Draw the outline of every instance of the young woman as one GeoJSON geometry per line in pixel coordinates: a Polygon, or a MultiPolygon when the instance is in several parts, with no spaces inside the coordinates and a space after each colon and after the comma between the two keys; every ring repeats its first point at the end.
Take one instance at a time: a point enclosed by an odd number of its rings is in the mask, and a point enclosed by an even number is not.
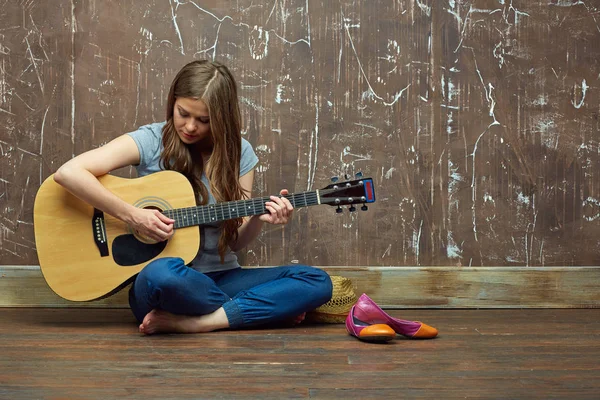
{"type": "MultiPolygon", "coordinates": [[[[55,181],[89,204],[127,223],[140,234],[158,241],[168,240],[173,234],[173,221],[157,210],[137,208],[123,201],[99,183],[97,177],[124,166],[135,165],[140,177],[164,169],[175,170],[185,175],[192,183],[199,205],[250,198],[257,158],[250,144],[241,137],[241,120],[235,80],[228,69],[218,62],[194,61],[184,66],[175,77],[168,96],[166,122],[150,124],[115,139],[102,147],[83,153],[64,164],[55,174],[55,181]]],[[[259,233],[264,223],[287,224],[294,208],[285,197],[272,196],[266,204],[267,214],[201,226],[201,246],[192,264],[184,265],[181,258],[161,258],[150,263],[138,274],[129,292],[129,301],[142,333],[172,332],[193,333],[228,328],[233,329],[289,320],[301,321],[305,312],[314,309],[328,301],[332,294],[332,284],[328,275],[319,269],[307,266],[293,266],[253,269],[241,269],[234,252],[248,245],[259,233]]],[[[280,194],[288,194],[284,188],[280,194]]]]}

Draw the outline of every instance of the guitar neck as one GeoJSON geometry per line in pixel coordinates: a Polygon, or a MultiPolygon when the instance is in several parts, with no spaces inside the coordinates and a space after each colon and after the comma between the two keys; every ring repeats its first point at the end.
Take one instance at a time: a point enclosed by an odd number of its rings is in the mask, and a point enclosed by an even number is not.
{"type": "MultiPolygon", "coordinates": [[[[264,214],[269,212],[266,208],[265,203],[271,201],[270,197],[261,197],[252,199],[226,202],[194,207],[167,210],[163,211],[164,215],[175,220],[174,229],[192,226],[218,222],[237,218],[264,214]]],[[[298,208],[312,206],[320,204],[319,190],[305,192],[280,196],[287,198],[294,208],[298,208]]]]}

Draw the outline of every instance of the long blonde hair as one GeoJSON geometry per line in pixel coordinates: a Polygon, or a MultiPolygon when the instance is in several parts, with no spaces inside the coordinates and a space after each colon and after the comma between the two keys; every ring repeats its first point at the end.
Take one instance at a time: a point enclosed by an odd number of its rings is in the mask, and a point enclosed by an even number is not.
{"type": "MultiPolygon", "coordinates": [[[[186,176],[191,183],[198,203],[204,205],[208,203],[208,191],[200,179],[204,172],[209,182],[212,194],[217,202],[240,200],[246,197],[239,181],[241,150],[241,116],[239,107],[236,82],[227,67],[220,63],[203,60],[187,63],[178,73],[173,81],[168,95],[166,123],[163,129],[162,143],[164,148],[160,158],[164,168],[177,171],[186,176]],[[202,100],[208,107],[213,150],[205,172],[202,154],[181,141],[174,126],[173,115],[176,98],[192,98],[202,100]]],[[[238,230],[243,220],[239,218],[223,222],[218,248],[222,264],[228,243],[238,239],[238,230]]]]}

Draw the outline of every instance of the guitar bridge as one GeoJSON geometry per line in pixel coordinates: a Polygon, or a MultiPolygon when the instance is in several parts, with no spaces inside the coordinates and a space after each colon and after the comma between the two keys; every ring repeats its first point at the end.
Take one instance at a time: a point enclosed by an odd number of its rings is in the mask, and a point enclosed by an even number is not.
{"type": "Polygon", "coordinates": [[[108,247],[107,238],[104,219],[104,215],[102,211],[94,208],[94,214],[92,220],[92,230],[94,237],[94,241],[99,250],[101,257],[105,257],[109,255],[109,251],[108,247]]]}

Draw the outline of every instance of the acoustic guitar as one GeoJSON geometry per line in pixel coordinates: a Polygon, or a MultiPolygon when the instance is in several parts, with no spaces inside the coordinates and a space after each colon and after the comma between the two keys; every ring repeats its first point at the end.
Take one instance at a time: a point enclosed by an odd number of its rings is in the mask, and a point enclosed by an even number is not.
{"type": "MultiPolygon", "coordinates": [[[[187,265],[197,254],[200,244],[200,231],[196,226],[236,218],[263,214],[268,212],[264,205],[270,198],[265,197],[197,206],[192,186],[184,175],[173,171],[162,171],[139,178],[129,179],[106,175],[97,178],[103,185],[123,200],[137,207],[157,209],[174,221],[175,234],[166,242],[154,242],[140,236],[124,222],[93,207],[79,199],[55,182],[52,175],[43,182],[36,196],[34,206],[34,230],[39,262],[45,280],[56,294],[70,301],[89,301],[109,296],[126,286],[148,263],[157,258],[168,257],[181,257],[187,265]]],[[[337,212],[342,212],[342,205],[349,205],[350,212],[356,210],[355,204],[363,204],[361,210],[367,210],[367,204],[375,201],[373,180],[357,175],[357,180],[333,183],[323,189],[285,195],[295,208],[325,204],[337,207],[337,212]]]]}

